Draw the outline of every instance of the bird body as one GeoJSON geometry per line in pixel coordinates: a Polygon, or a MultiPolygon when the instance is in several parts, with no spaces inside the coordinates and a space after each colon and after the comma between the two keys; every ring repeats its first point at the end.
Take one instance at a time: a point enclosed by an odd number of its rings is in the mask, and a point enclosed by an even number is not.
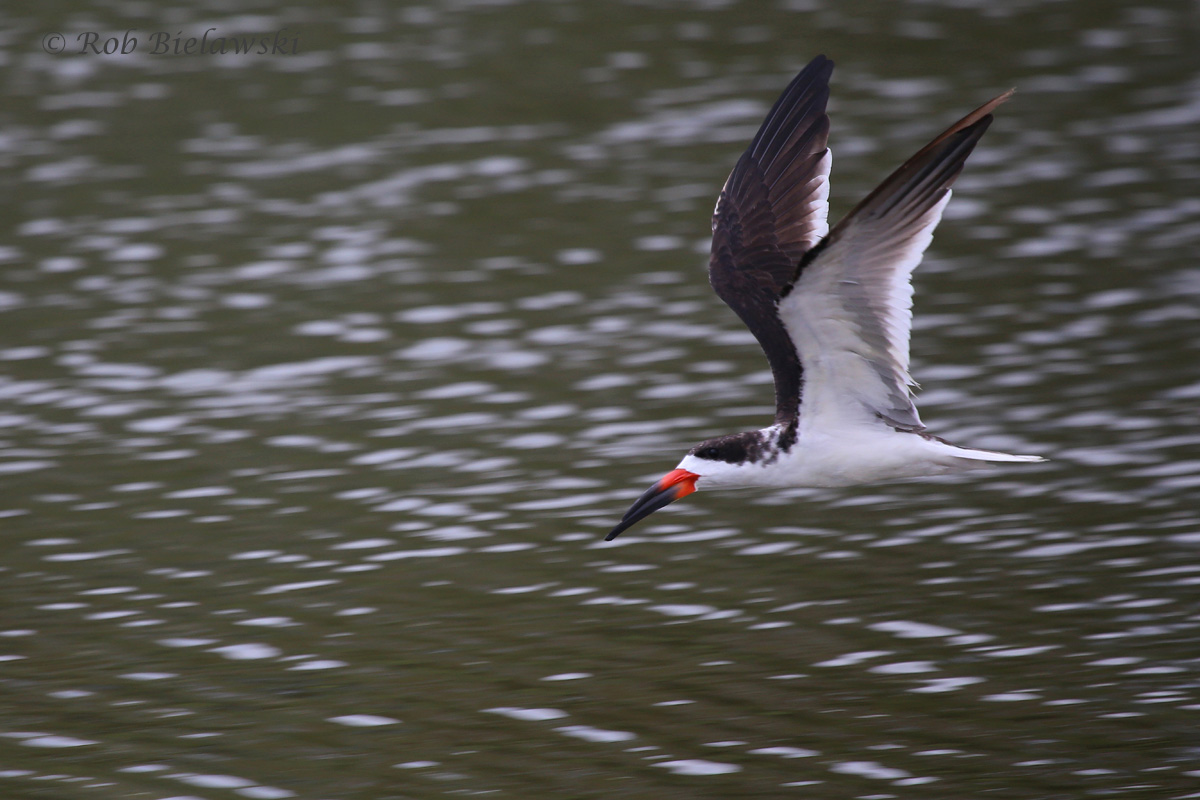
{"type": "Polygon", "coordinates": [[[703,478],[704,488],[768,487],[775,488],[833,488],[898,479],[956,472],[983,466],[988,462],[1041,460],[1037,457],[1021,456],[959,447],[930,435],[878,429],[869,423],[860,426],[800,433],[794,445],[785,451],[777,444],[784,430],[776,426],[733,436],[746,436],[765,443],[759,460],[733,463],[686,454],[677,467],[703,478]]]}
{"type": "Polygon", "coordinates": [[[714,211],[709,277],[715,292],[736,312],[761,344],[773,372],[776,400],[775,422],[766,428],[709,439],[692,448],[675,469],[649,489],[606,538],[610,540],[652,512],[702,487],[833,487],[954,472],[998,462],[1041,461],[1041,457],[1014,455],[960,447],[927,433],[914,404],[908,372],[912,298],[911,274],[923,256],[968,155],[992,121],[991,111],[1012,94],[1000,95],[958,121],[902,165],[831,230],[826,221],[830,165],[826,106],[833,63],[820,55],[799,73],[778,100],[724,185],[714,211]]]}

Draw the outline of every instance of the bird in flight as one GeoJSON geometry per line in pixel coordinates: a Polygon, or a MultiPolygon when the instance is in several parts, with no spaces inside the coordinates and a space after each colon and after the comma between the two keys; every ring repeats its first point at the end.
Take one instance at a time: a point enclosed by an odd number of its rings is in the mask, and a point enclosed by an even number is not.
{"type": "Polygon", "coordinates": [[[769,427],[711,438],[692,447],[677,466],[642,495],[607,536],[609,541],[653,512],[703,487],[834,487],[960,471],[994,462],[1037,462],[1043,458],[958,447],[928,433],[914,405],[908,368],[912,297],[911,274],[921,260],[965,162],[993,119],[991,112],[1012,94],[1011,89],[981,106],[951,126],[902,165],[830,230],[826,218],[830,167],[828,101],[832,61],[819,55],[785,89],[726,181],[713,212],[709,280],[716,293],[739,316],[765,351],[774,379],[776,414],[769,427]]]}

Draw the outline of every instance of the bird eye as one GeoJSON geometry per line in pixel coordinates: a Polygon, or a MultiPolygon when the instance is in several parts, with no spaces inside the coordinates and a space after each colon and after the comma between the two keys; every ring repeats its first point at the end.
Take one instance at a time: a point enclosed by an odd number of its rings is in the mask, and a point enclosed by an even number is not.
{"type": "Polygon", "coordinates": [[[714,460],[719,457],[719,452],[717,448],[713,446],[702,448],[697,454],[701,459],[714,460]]]}

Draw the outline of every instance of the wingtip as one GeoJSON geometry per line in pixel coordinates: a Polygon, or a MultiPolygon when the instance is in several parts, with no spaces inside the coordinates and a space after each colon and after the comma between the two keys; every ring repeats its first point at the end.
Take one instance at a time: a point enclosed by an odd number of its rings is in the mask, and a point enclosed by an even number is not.
{"type": "Polygon", "coordinates": [[[998,106],[1008,101],[1016,93],[1016,87],[1012,87],[994,98],[983,106],[988,109],[989,112],[998,106]]]}
{"type": "Polygon", "coordinates": [[[809,78],[818,80],[822,83],[828,83],[834,67],[836,63],[823,54],[819,54],[808,62],[802,70],[797,74],[797,78],[803,75],[811,76],[809,78]]]}
{"type": "Polygon", "coordinates": [[[948,128],[921,151],[914,158],[923,154],[944,142],[952,136],[977,125],[985,131],[992,121],[991,112],[1006,101],[1015,93],[1016,88],[1011,88],[973,110],[948,128]]]}
{"type": "Polygon", "coordinates": [[[974,110],[953,126],[948,133],[955,132],[964,128],[971,126],[990,114],[999,106],[1004,103],[1012,97],[1016,90],[1014,87],[998,95],[974,110]]]}

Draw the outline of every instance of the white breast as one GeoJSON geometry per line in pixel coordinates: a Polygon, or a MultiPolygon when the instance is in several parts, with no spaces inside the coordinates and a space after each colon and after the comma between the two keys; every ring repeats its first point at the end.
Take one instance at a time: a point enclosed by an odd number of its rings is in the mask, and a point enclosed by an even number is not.
{"type": "Polygon", "coordinates": [[[956,472],[983,466],[989,461],[1035,459],[961,448],[916,434],[892,430],[877,424],[841,426],[835,430],[803,429],[799,439],[791,449],[770,463],[750,463],[735,465],[704,460],[691,455],[686,456],[677,467],[700,475],[697,489],[753,486],[782,488],[795,487],[828,488],[956,472]]]}

